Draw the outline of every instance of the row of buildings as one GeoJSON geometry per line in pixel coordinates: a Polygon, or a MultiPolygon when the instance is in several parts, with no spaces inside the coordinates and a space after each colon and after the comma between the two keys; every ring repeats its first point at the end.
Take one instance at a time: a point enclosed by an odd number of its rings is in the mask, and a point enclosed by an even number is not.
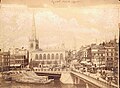
{"type": "Polygon", "coordinates": [[[2,72],[3,71],[7,71],[17,69],[21,69],[28,65],[28,61],[29,55],[27,54],[29,54],[28,50],[24,49],[25,48],[19,49],[20,48],[15,48],[14,51],[12,51],[4,52],[0,50],[0,71],[2,72]]]}
{"type": "Polygon", "coordinates": [[[16,69],[13,67],[19,67],[23,68],[29,64],[29,67],[33,69],[36,68],[42,69],[45,70],[42,68],[48,69],[49,66],[50,68],[55,67],[61,67],[64,65],[68,64],[68,62],[74,59],[76,59],[81,63],[85,62],[88,63],[90,62],[91,63],[97,67],[104,67],[104,68],[109,70],[113,70],[118,68],[118,62],[119,58],[118,53],[118,44],[116,38],[107,42],[100,43],[99,45],[95,44],[92,44],[84,47],[82,46],[79,51],[76,52],[76,50],[72,51],[70,55],[70,52],[65,50],[64,44],[58,49],[42,49],[40,48],[38,39],[36,37],[36,31],[34,15],[33,13],[33,19],[32,32],[31,36],[29,40],[29,52],[28,50],[23,48],[23,46],[21,49],[17,48],[14,49],[14,51],[2,52],[0,50],[0,68],[4,68],[5,69],[0,69],[1,71],[3,70],[12,69],[16,69]],[[45,68],[46,66],[47,68],[45,68]],[[12,52],[14,53],[11,53],[12,52]],[[74,55],[71,55],[72,54],[74,55]],[[9,67],[11,68],[8,68],[9,67]]]}
{"type": "Polygon", "coordinates": [[[9,70],[10,62],[10,52],[2,52],[0,48],[0,72],[3,71],[8,71],[9,70]]]}
{"type": "MultiPolygon", "coordinates": [[[[36,38],[34,42],[34,38],[32,41],[30,39],[30,46],[31,44],[32,43],[34,44],[31,46],[30,47],[30,51],[27,50],[22,47],[21,49],[17,48],[14,49],[14,51],[2,52],[0,49],[0,71],[6,71],[12,69],[23,68],[29,64],[29,67],[33,68],[36,67],[43,69],[43,67],[57,67],[57,66],[61,67],[63,65],[67,64],[69,58],[73,59],[77,59],[80,63],[85,62],[86,64],[90,62],[91,63],[97,67],[102,67],[109,70],[115,70],[115,72],[118,68],[119,54],[119,47],[117,42],[115,37],[115,39],[108,41],[110,42],[105,42],[98,44],[100,45],[94,44],[89,45],[85,46],[82,46],[78,52],[76,54],[76,58],[72,56],[70,58],[69,52],[64,49],[63,47],[58,49],[45,49],[43,50],[38,47],[39,48],[35,48],[35,44],[37,44],[36,40],[36,38]]],[[[73,55],[73,52],[72,53],[73,55]]]]}
{"type": "Polygon", "coordinates": [[[89,62],[90,62],[97,67],[106,68],[104,69],[111,70],[116,70],[118,69],[119,61],[118,63],[119,59],[119,49],[118,51],[119,47],[119,43],[118,45],[117,41],[115,37],[114,39],[109,41],[110,42],[105,42],[98,44],[100,45],[94,44],[88,45],[84,47],[82,46],[78,52],[77,53],[78,57],[79,56],[78,60],[79,58],[79,61],[88,63],[89,62]]]}

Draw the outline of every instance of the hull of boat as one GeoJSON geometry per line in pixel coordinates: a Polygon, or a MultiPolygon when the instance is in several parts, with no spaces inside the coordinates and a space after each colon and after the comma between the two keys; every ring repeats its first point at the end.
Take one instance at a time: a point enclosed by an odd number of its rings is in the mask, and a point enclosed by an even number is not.
{"type": "Polygon", "coordinates": [[[23,83],[27,84],[25,83],[30,84],[47,84],[52,82],[53,80],[54,79],[50,79],[48,80],[44,82],[37,81],[39,82],[33,81],[25,81],[21,80],[17,80],[15,81],[19,83],[23,83]]]}
{"type": "Polygon", "coordinates": [[[9,75],[5,75],[4,74],[5,78],[3,78],[11,81],[15,81],[21,83],[32,83],[41,84],[45,84],[49,83],[53,81],[53,79],[49,79],[48,76],[40,76],[36,75],[33,71],[23,71],[19,72],[15,71],[17,72],[10,72],[10,74],[9,75]]]}

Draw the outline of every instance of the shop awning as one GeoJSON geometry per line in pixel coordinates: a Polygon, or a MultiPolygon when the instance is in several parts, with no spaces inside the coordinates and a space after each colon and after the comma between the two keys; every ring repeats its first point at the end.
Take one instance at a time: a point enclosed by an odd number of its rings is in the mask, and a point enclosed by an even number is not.
{"type": "Polygon", "coordinates": [[[105,67],[105,65],[101,65],[100,67],[105,67]]]}
{"type": "Polygon", "coordinates": [[[86,63],[86,65],[92,65],[92,63],[86,63]]]}
{"type": "Polygon", "coordinates": [[[82,61],[79,63],[86,64],[87,64],[87,61],[82,61]]]}
{"type": "Polygon", "coordinates": [[[21,66],[21,64],[10,64],[10,67],[14,67],[12,66],[16,67],[21,66]]]}

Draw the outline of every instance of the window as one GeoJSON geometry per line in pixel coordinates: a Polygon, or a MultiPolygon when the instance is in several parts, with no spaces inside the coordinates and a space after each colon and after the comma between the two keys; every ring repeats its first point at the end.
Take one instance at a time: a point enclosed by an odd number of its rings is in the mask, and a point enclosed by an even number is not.
{"type": "Polygon", "coordinates": [[[43,59],[46,59],[46,54],[44,54],[43,57],[43,59]]]}
{"type": "Polygon", "coordinates": [[[101,54],[97,54],[100,56],[101,56],[101,54]]]}
{"type": "Polygon", "coordinates": [[[113,56],[113,53],[111,53],[111,56],[113,56]]]}
{"type": "Polygon", "coordinates": [[[111,56],[111,53],[109,53],[109,56],[111,56]]]}
{"type": "Polygon", "coordinates": [[[108,56],[109,56],[108,52],[107,55],[108,56]]]}
{"type": "Polygon", "coordinates": [[[110,59],[113,60],[113,58],[110,59]]]}
{"type": "Polygon", "coordinates": [[[39,59],[42,59],[42,54],[40,54],[39,57],[39,59]]]}
{"type": "Polygon", "coordinates": [[[38,59],[38,54],[36,54],[35,57],[35,59],[38,59]]]}
{"type": "Polygon", "coordinates": [[[103,56],[103,54],[100,55],[103,56]]]}
{"type": "Polygon", "coordinates": [[[111,51],[111,49],[108,49],[108,51],[111,51]]]}
{"type": "Polygon", "coordinates": [[[51,58],[54,59],[54,54],[52,54],[51,58]]]}
{"type": "Polygon", "coordinates": [[[48,54],[47,57],[47,59],[50,59],[50,54],[48,54]]]}
{"type": "Polygon", "coordinates": [[[59,59],[59,56],[57,52],[56,57],[56,59],[59,59]]]}
{"type": "Polygon", "coordinates": [[[97,52],[95,55],[98,56],[97,52]]]}
{"type": "Polygon", "coordinates": [[[60,57],[60,59],[63,59],[63,54],[61,52],[60,57]]]}
{"type": "Polygon", "coordinates": [[[105,54],[102,55],[105,56],[105,54]]]}

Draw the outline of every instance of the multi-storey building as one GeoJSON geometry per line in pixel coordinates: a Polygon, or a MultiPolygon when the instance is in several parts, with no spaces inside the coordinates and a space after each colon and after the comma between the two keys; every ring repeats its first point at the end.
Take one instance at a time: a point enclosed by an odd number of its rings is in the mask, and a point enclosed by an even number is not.
{"type": "Polygon", "coordinates": [[[106,48],[105,56],[106,60],[106,67],[109,69],[113,68],[114,64],[115,54],[115,48],[112,46],[107,47],[109,46],[104,47],[106,48]]]}
{"type": "Polygon", "coordinates": [[[115,49],[115,55],[114,66],[114,70],[115,74],[118,74],[118,71],[119,67],[118,69],[119,61],[119,43],[117,43],[115,49]]]}
{"type": "Polygon", "coordinates": [[[40,70],[45,69],[47,68],[47,70],[49,66],[49,68],[54,67],[61,67],[62,63],[65,62],[65,50],[44,50],[40,51],[33,51],[32,53],[32,57],[30,63],[31,61],[30,66],[35,67],[41,68],[42,69],[40,70]]]}
{"type": "Polygon", "coordinates": [[[105,55],[106,65],[106,69],[113,69],[118,67],[118,45],[116,41],[116,37],[114,40],[111,40],[105,44],[105,50],[106,48],[105,55]]]}
{"type": "Polygon", "coordinates": [[[1,52],[0,50],[0,71],[9,71],[10,61],[10,52],[1,52]]]}
{"type": "Polygon", "coordinates": [[[10,65],[11,69],[21,69],[28,65],[28,61],[29,55],[28,50],[23,48],[22,49],[16,48],[15,47],[14,53],[15,54],[11,55],[10,60],[10,65]]]}
{"type": "Polygon", "coordinates": [[[91,47],[91,51],[92,57],[91,59],[93,60],[91,60],[93,64],[97,66],[97,67],[101,67],[101,66],[105,65],[105,49],[103,45],[95,45],[91,47]]]}
{"type": "Polygon", "coordinates": [[[92,63],[94,65],[98,67],[102,67],[107,69],[110,70],[110,69],[116,71],[114,72],[118,73],[118,65],[119,53],[118,55],[119,51],[119,49],[118,51],[119,47],[117,41],[117,40],[115,37],[114,40],[110,40],[109,42],[105,42],[98,44],[100,45],[92,44],[91,43],[90,47],[81,47],[81,48],[78,52],[80,57],[78,57],[82,60],[80,61],[87,61],[89,59],[92,63]]]}
{"type": "Polygon", "coordinates": [[[81,60],[82,61],[92,62],[91,61],[91,47],[89,46],[84,46],[86,47],[81,47],[79,51],[78,52],[79,57],[81,60]]]}

